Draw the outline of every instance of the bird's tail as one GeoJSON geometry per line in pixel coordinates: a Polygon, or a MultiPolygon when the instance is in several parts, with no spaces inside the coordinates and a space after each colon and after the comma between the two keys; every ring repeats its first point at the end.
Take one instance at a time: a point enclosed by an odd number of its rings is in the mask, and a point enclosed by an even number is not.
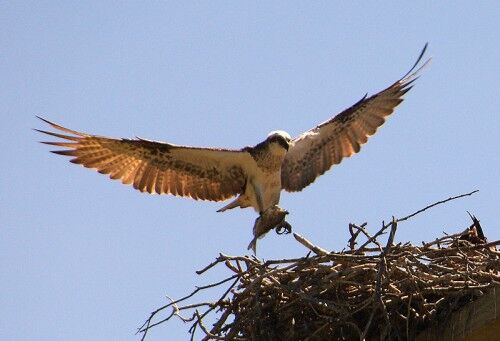
{"type": "Polygon", "coordinates": [[[219,212],[223,212],[229,209],[232,209],[238,207],[244,208],[250,206],[248,203],[248,200],[242,195],[239,196],[227,205],[216,211],[219,212]]]}

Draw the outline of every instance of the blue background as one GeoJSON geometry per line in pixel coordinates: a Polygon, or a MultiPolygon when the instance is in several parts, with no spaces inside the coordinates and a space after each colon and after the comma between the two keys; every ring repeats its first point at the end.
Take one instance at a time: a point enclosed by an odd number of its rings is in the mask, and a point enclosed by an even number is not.
{"type": "MultiPolygon", "coordinates": [[[[469,225],[468,210],[479,217],[490,241],[500,238],[499,179],[499,19],[500,7],[498,1],[464,2],[371,2],[136,2],[4,1],[0,3],[0,130],[2,138],[0,177],[0,336],[4,340],[138,340],[135,331],[152,310],[167,302],[166,294],[175,299],[206,283],[228,275],[221,267],[200,278],[193,272],[209,263],[220,253],[245,255],[256,213],[250,210],[234,210],[221,214],[215,212],[223,203],[200,202],[167,196],[148,196],[48,153],[49,147],[36,143],[46,138],[30,129],[47,127],[33,116],[39,114],[76,130],[113,137],[142,137],[182,144],[236,148],[261,142],[271,130],[284,129],[294,137],[354,103],[366,93],[374,94],[407,72],[427,40],[432,61],[401,106],[358,155],[344,161],[299,194],[282,193],[281,206],[291,211],[288,219],[296,231],[326,249],[339,250],[347,246],[348,224],[368,222],[370,231],[378,230],[383,220],[404,216],[442,198],[479,189],[476,195],[440,206],[400,225],[395,240],[417,243],[462,230],[469,225]]],[[[259,243],[259,256],[266,259],[304,256],[307,251],[290,236],[270,234],[259,243]]],[[[152,330],[149,340],[188,340],[187,326],[175,321],[152,330]]],[[[217,297],[217,290],[197,300],[217,297]]]]}

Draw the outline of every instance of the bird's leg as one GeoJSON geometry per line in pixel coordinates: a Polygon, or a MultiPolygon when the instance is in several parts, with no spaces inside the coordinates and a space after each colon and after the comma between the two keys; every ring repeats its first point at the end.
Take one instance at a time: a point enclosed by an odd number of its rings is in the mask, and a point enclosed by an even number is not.
{"type": "Polygon", "coordinates": [[[251,187],[255,201],[254,203],[253,201],[251,197],[249,201],[253,202],[251,205],[259,212],[260,216],[262,216],[265,210],[264,211],[263,204],[263,194],[260,186],[256,185],[253,178],[249,178],[247,186],[251,186],[251,187]],[[257,207],[255,207],[255,204],[257,204],[257,207]]]}
{"type": "Polygon", "coordinates": [[[292,229],[292,227],[284,218],[276,227],[275,229],[277,234],[279,235],[283,234],[287,234],[291,233],[292,229]]]}

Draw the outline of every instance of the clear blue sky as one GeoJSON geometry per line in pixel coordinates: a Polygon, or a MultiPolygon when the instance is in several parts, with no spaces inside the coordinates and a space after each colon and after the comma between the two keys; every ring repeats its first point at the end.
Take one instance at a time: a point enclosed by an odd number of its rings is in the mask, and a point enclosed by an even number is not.
{"type": "MultiPolygon", "coordinates": [[[[407,3],[343,2],[217,2],[175,3],[3,1],[0,5],[0,107],[2,139],[0,189],[0,338],[4,340],[137,340],[136,329],[153,309],[166,302],[165,294],[177,299],[195,287],[226,276],[225,271],[213,271],[201,279],[193,272],[209,263],[220,253],[245,255],[256,213],[249,210],[233,210],[222,214],[214,212],[224,204],[142,194],[89,170],[69,163],[68,159],[48,153],[50,148],[36,142],[45,139],[30,128],[45,128],[33,115],[39,114],[73,129],[112,137],[142,137],[182,144],[239,148],[262,141],[270,130],[283,129],[295,136],[356,102],[361,96],[381,90],[403,75],[411,66],[426,41],[430,42],[428,53],[434,59],[401,106],[358,155],[343,162],[300,193],[282,195],[281,206],[291,211],[288,219],[296,231],[325,248],[339,250],[346,246],[348,222],[368,222],[372,232],[393,215],[401,217],[437,200],[476,189],[481,191],[472,197],[440,206],[399,226],[396,240],[418,242],[464,229],[469,223],[467,209],[479,217],[491,241],[500,238],[499,119],[500,4],[496,1],[407,3]]],[[[260,258],[300,257],[307,252],[290,237],[270,234],[258,244],[260,258]]],[[[185,340],[188,327],[174,321],[151,331],[150,340],[185,340]]]]}

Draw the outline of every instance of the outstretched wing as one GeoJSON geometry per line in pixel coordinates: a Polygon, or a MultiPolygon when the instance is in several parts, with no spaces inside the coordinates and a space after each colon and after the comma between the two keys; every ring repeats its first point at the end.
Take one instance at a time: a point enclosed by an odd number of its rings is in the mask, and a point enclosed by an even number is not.
{"type": "Polygon", "coordinates": [[[426,43],[417,61],[407,74],[384,90],[370,97],[365,96],[355,104],[329,120],[306,132],[291,141],[289,149],[282,165],[281,181],[283,189],[290,191],[299,191],[313,182],[316,178],[324,173],[334,165],[340,163],[342,159],[360,151],[361,145],[367,142],[369,136],[373,135],[380,126],[385,122],[385,118],[393,112],[395,107],[403,101],[402,96],[412,88],[412,84],[418,77],[418,73],[429,61],[428,59],[417,71],[413,72],[419,63],[427,47],[426,43]]]}
{"type": "Polygon", "coordinates": [[[134,188],[143,192],[163,194],[164,193],[204,200],[221,201],[241,193],[244,189],[246,176],[245,171],[253,160],[249,154],[243,151],[181,146],[141,139],[116,139],[85,134],[71,130],[39,117],[42,120],[58,130],[69,135],[35,129],[38,131],[65,140],[61,142],[41,142],[46,144],[69,148],[65,150],[53,151],[54,153],[73,157],[70,161],[88,168],[92,168],[103,174],[109,174],[110,179],[120,179],[123,184],[132,184],[134,188]]]}

